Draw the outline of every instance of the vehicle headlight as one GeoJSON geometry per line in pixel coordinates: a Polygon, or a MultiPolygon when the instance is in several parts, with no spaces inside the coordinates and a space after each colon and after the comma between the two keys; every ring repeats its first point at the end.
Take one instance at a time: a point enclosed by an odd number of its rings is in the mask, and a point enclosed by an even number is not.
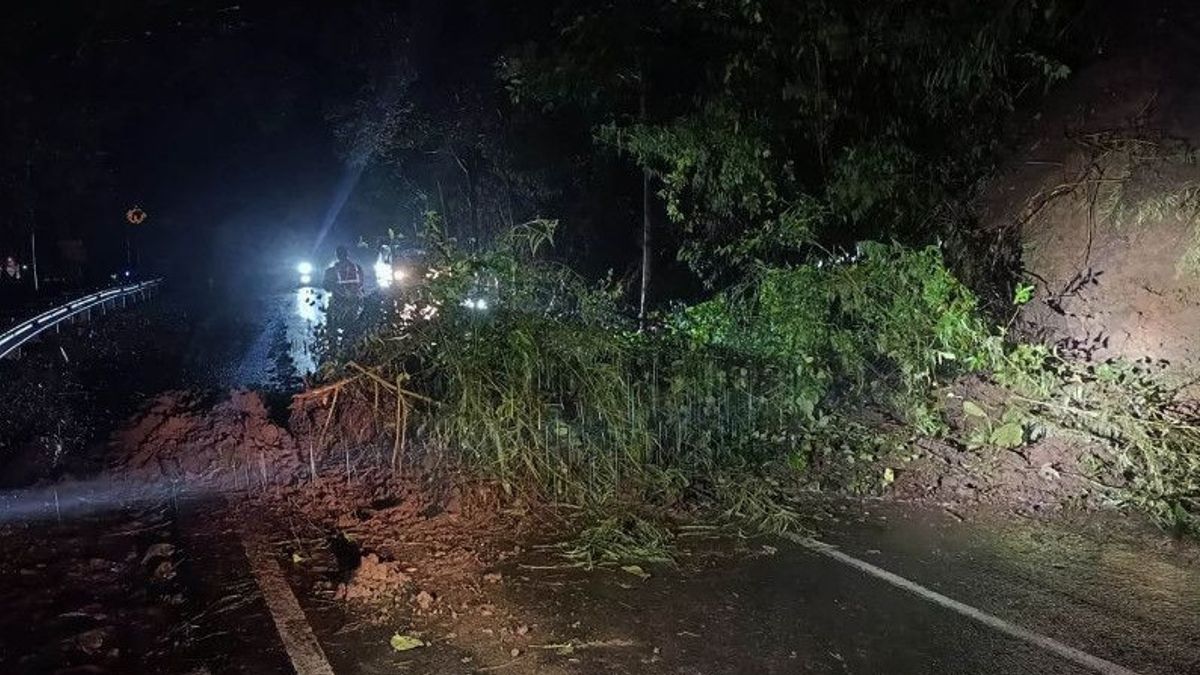
{"type": "Polygon", "coordinates": [[[391,285],[392,279],[391,265],[383,260],[378,260],[374,265],[374,272],[378,285],[385,288],[391,285]]]}

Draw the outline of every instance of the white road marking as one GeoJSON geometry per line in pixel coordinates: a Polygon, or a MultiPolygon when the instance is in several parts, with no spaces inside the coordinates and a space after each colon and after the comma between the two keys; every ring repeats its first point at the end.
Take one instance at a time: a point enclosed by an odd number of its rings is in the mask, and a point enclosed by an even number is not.
{"type": "Polygon", "coordinates": [[[335,675],[318,641],[265,538],[250,526],[245,526],[240,529],[241,539],[255,580],[264,598],[288,656],[297,675],[335,675]]]}
{"type": "Polygon", "coordinates": [[[1057,640],[1034,632],[941,594],[905,578],[847,554],[830,545],[812,538],[785,532],[784,537],[811,551],[824,555],[919,596],[933,603],[972,619],[1002,633],[1042,648],[1074,663],[1105,675],[1138,675],[1136,672],[1124,667],[1065,644],[1057,640]]]}

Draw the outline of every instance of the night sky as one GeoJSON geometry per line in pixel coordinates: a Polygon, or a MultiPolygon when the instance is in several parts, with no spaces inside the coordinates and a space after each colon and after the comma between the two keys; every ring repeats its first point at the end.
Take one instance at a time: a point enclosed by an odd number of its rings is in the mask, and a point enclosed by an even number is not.
{"type": "MultiPolygon", "coordinates": [[[[320,227],[347,176],[354,151],[336,137],[336,119],[355,115],[350,102],[387,94],[372,86],[395,57],[407,59],[428,87],[451,86],[464,69],[491,67],[490,48],[505,37],[505,20],[483,4],[459,3],[451,17],[440,2],[407,3],[278,3],[189,2],[51,3],[4,9],[4,62],[0,76],[10,94],[2,110],[7,147],[34,150],[28,166],[22,166],[24,153],[12,152],[4,160],[3,250],[22,253],[31,220],[48,248],[57,240],[82,239],[88,254],[88,272],[94,276],[122,264],[124,210],[140,204],[150,215],[136,233],[143,269],[204,276],[222,268],[289,267],[312,251],[320,227]],[[36,196],[32,214],[24,207],[31,184],[36,196]]],[[[390,227],[411,225],[416,213],[376,208],[390,196],[373,193],[372,185],[388,182],[377,161],[369,167],[327,236],[320,257],[336,243],[348,243],[390,227]]]]}

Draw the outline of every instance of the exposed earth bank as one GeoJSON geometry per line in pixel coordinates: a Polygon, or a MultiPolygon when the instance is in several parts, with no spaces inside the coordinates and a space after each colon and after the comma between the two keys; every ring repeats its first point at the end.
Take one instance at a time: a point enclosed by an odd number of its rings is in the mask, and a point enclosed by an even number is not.
{"type": "Polygon", "coordinates": [[[1025,331],[1060,345],[1070,353],[1098,360],[1113,357],[1169,361],[1181,375],[1195,371],[1200,362],[1196,338],[1200,331],[1200,175],[1195,150],[1200,139],[1200,81],[1193,65],[1200,57],[1200,9],[1193,3],[1177,2],[1151,9],[1129,5],[1117,9],[1098,57],[1044,100],[995,179],[986,186],[979,205],[982,229],[999,239],[1019,237],[1020,266],[1038,293],[1022,314],[1025,331]]]}

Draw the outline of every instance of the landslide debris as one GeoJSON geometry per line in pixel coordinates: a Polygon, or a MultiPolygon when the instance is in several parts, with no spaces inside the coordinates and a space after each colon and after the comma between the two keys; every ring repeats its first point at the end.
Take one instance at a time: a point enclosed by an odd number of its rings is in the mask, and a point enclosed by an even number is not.
{"type": "Polygon", "coordinates": [[[175,480],[234,488],[290,484],[302,475],[305,467],[297,441],[287,430],[274,422],[261,395],[250,391],[232,391],[228,398],[213,405],[203,395],[186,391],[168,391],[157,396],[113,436],[117,473],[127,478],[146,481],[175,480]]]}

